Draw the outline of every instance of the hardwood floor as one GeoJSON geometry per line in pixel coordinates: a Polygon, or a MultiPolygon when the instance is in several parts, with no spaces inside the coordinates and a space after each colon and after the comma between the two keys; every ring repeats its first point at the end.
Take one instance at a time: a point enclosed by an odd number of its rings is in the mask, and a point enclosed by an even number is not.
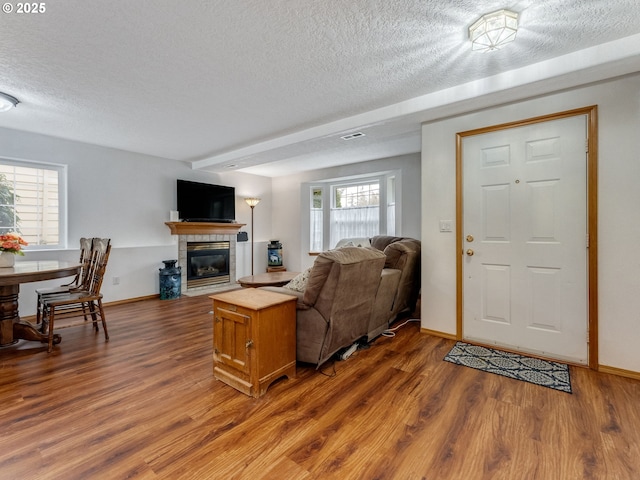
{"type": "Polygon", "coordinates": [[[335,362],[335,377],[327,376],[309,366],[298,366],[297,379],[277,381],[260,400],[251,398],[212,378],[212,329],[210,300],[205,296],[166,301],[154,300],[106,307],[111,341],[105,344],[102,332],[95,335],[90,326],[64,330],[62,343],[48,356],[45,345],[26,343],[0,349],[0,479],[404,479],[640,479],[640,382],[571,366],[573,395],[478,371],[441,361],[454,342],[420,333],[417,322],[401,328],[395,338],[379,338],[368,350],[360,350],[345,362],[335,362]]]}

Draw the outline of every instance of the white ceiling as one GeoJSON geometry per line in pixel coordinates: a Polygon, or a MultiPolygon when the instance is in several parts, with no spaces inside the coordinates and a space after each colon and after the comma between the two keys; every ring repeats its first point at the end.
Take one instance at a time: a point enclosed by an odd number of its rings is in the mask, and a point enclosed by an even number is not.
{"type": "Polygon", "coordinates": [[[185,0],[59,0],[45,2],[45,13],[0,13],[0,90],[20,99],[19,107],[0,115],[0,126],[189,162],[195,167],[220,172],[234,169],[269,176],[420,151],[421,122],[625,74],[640,71],[640,2],[633,0],[516,0],[507,3],[490,0],[185,0]],[[467,37],[468,26],[484,13],[507,7],[521,14],[517,40],[500,51],[484,54],[472,52],[467,37]],[[350,141],[339,140],[340,135],[360,130],[367,135],[350,141]]]}

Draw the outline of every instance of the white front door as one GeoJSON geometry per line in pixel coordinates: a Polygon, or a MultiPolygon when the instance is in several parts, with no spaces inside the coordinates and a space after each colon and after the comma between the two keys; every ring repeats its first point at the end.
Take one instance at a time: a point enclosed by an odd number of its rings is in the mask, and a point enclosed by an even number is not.
{"type": "Polygon", "coordinates": [[[587,364],[588,360],[587,189],[587,118],[583,115],[464,137],[462,145],[463,183],[462,243],[463,247],[463,338],[469,340],[553,358],[587,364]]]}

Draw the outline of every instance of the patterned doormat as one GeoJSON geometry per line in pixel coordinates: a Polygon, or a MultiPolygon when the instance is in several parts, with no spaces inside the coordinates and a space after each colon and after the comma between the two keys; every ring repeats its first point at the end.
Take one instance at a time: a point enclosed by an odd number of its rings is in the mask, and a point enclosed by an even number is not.
{"type": "Polygon", "coordinates": [[[458,342],[444,358],[445,361],[523,381],[569,393],[572,393],[568,365],[525,356],[461,342],[458,342]]]}

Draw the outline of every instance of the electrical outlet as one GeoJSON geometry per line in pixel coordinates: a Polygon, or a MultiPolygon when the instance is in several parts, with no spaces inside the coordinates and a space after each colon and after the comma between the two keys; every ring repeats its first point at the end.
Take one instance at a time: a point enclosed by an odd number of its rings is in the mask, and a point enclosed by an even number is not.
{"type": "Polygon", "coordinates": [[[116,276],[114,276],[112,280],[112,284],[115,285],[119,285],[120,283],[120,277],[116,276]]]}

